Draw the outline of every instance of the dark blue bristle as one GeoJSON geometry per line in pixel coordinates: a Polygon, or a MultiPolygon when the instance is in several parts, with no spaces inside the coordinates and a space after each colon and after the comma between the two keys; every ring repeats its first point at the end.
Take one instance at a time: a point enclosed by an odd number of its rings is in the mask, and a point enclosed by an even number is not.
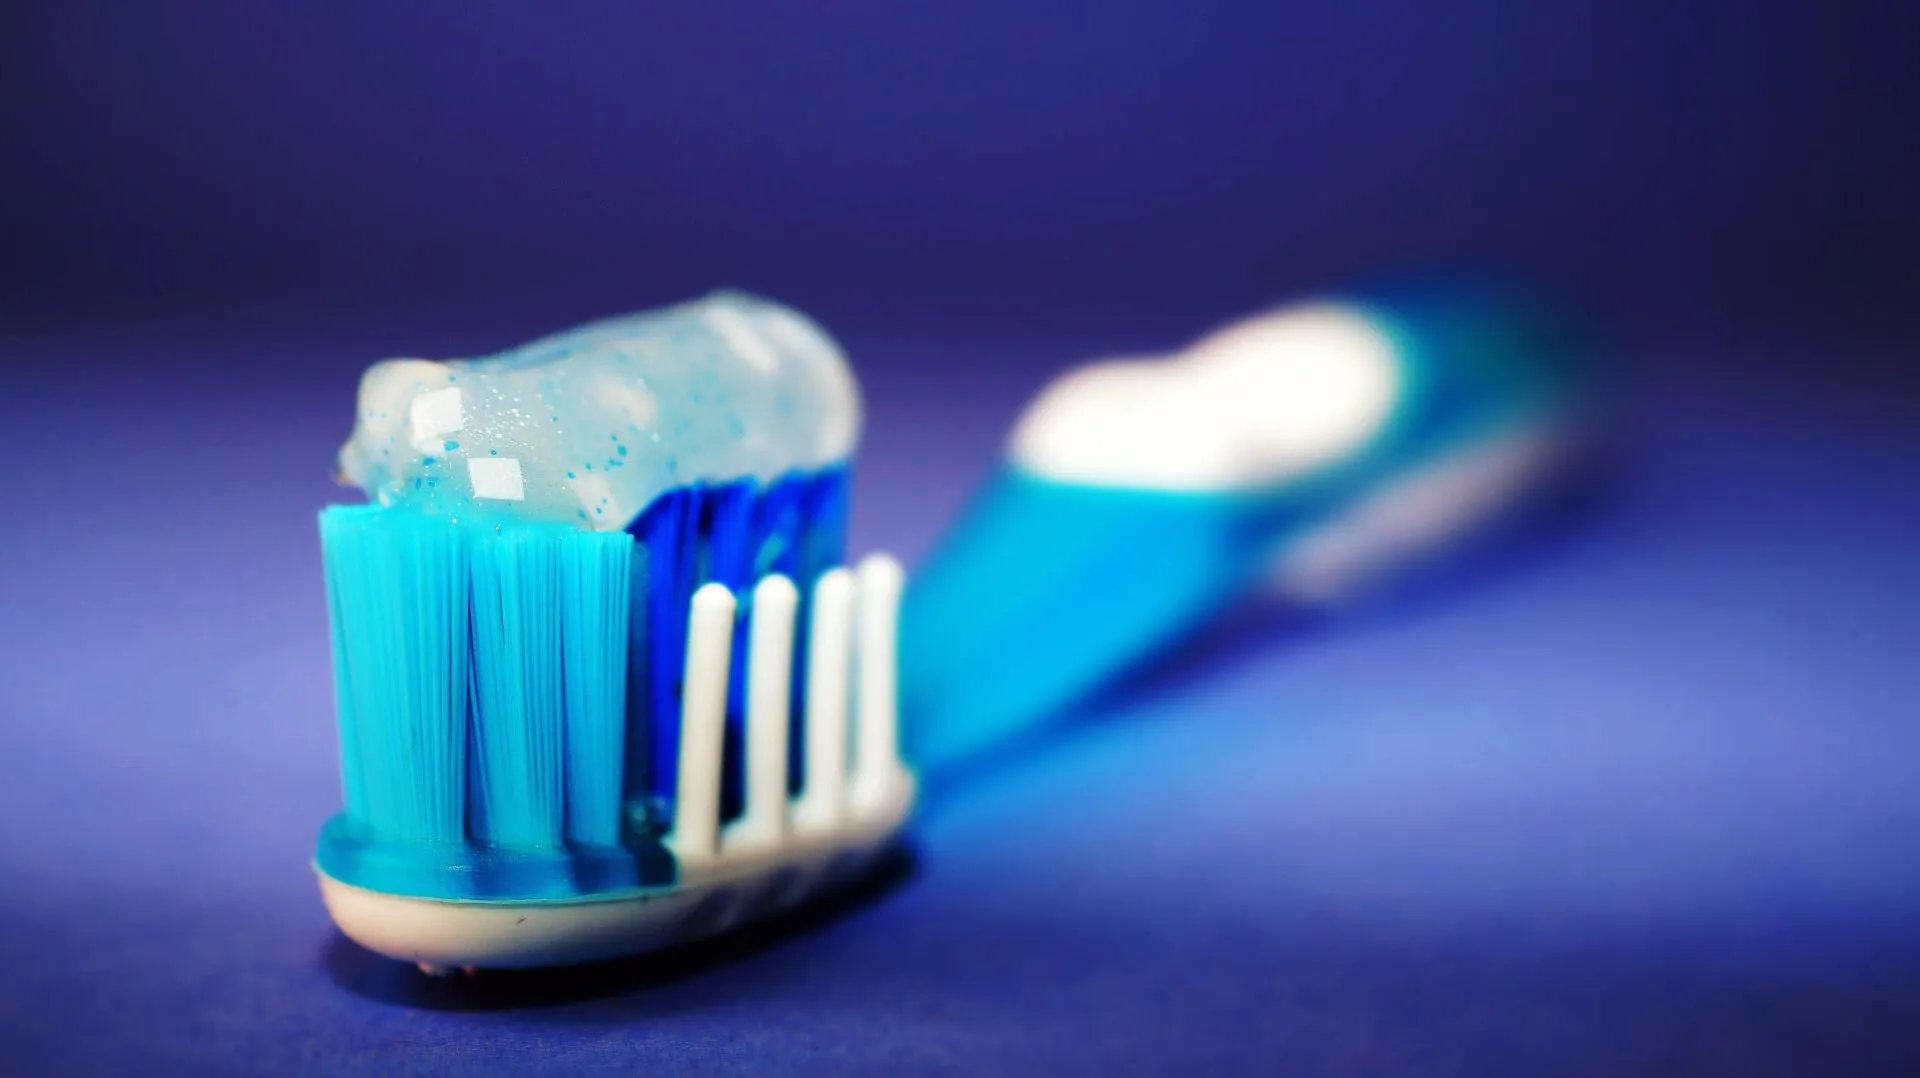
{"type": "MultiPolygon", "coordinates": [[[[635,637],[633,677],[637,691],[629,699],[630,729],[647,729],[647,767],[629,771],[630,795],[663,807],[671,803],[676,775],[681,667],[684,660],[689,603],[696,587],[713,580],[726,584],[741,599],[741,617],[750,613],[751,587],[770,571],[792,576],[804,597],[816,576],[842,562],[845,544],[847,471],[840,467],[817,473],[795,473],[764,484],[754,480],[687,486],[664,494],[628,529],[645,548],[649,568],[647,592],[635,594],[636,624],[645,624],[645,642],[635,637]]],[[[723,816],[731,816],[739,803],[740,769],[737,757],[744,714],[744,678],[735,677],[730,684],[728,747],[723,782],[723,816]]],[[[744,670],[746,633],[735,633],[735,670],[744,670]]],[[[803,692],[800,676],[795,678],[796,694],[803,692]]],[[[802,713],[796,696],[796,724],[802,713]]],[[[797,657],[795,671],[806,668],[797,657]]]]}
{"type": "MultiPolygon", "coordinates": [[[[747,668],[748,625],[752,615],[752,589],[757,578],[755,571],[757,505],[772,497],[749,480],[708,487],[703,498],[700,538],[701,583],[716,582],[723,584],[736,596],[736,627],[731,639],[731,671],[744,672],[747,668]]],[[[729,681],[725,732],[722,747],[721,820],[736,818],[743,806],[743,793],[746,677],[735,675],[729,681]]]]}
{"type": "Polygon", "coordinates": [[[629,729],[648,745],[644,768],[628,775],[630,797],[650,802],[663,811],[672,797],[678,746],[679,704],[685,652],[689,605],[697,576],[695,561],[699,520],[697,488],[680,488],[661,495],[629,529],[647,550],[647,588],[634,594],[634,619],[646,629],[635,633],[635,641],[645,641],[633,670],[635,691],[628,696],[629,729]]]}

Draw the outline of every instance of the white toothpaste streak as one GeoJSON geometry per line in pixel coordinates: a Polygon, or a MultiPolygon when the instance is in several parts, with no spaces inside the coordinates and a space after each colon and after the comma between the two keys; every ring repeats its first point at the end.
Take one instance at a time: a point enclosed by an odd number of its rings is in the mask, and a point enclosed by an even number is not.
{"type": "Polygon", "coordinates": [[[1075,369],[1056,381],[1027,410],[1014,431],[1011,459],[1030,473],[1067,482],[1177,491],[1227,490],[1280,482],[1357,450],[1381,429],[1401,393],[1400,366],[1390,337],[1361,310],[1326,304],[1287,309],[1232,325],[1168,358],[1112,360],[1075,369]]]}

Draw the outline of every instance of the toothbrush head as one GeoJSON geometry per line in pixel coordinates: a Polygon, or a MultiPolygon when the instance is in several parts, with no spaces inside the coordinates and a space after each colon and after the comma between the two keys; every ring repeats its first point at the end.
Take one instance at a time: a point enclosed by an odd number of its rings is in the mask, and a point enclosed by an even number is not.
{"type": "Polygon", "coordinates": [[[370,949],[433,970],[547,965],[632,954],[713,932],[800,901],[861,871],[899,834],[916,788],[898,750],[894,633],[903,573],[880,555],[844,569],[847,464],[858,415],[857,391],[836,348],[799,316],[760,301],[724,295],[663,313],[601,323],[480,361],[380,364],[363,381],[360,415],[340,462],[375,504],[327,509],[320,518],[333,634],[345,807],[322,831],[316,861],[323,897],[341,930],[370,949]]]}

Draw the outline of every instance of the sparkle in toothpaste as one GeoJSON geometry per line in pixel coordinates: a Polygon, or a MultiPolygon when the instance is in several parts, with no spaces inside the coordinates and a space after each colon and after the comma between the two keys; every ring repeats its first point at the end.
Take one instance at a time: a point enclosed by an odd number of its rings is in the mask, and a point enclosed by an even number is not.
{"type": "Polygon", "coordinates": [[[525,500],[525,483],[519,460],[512,458],[489,458],[470,459],[468,465],[472,496],[477,499],[519,502],[525,500]]]}
{"type": "Polygon", "coordinates": [[[480,514],[526,520],[578,522],[602,531],[623,528],[661,493],[700,480],[762,479],[842,463],[853,449],[861,416],[857,390],[839,346],[807,318],[776,303],[736,293],[721,293],[670,308],[598,322],[494,355],[446,361],[403,359],[377,363],[362,377],[356,427],[340,452],[340,474],[379,503],[450,517],[480,514]],[[430,471],[453,476],[449,483],[421,482],[430,471]],[[620,431],[646,435],[630,449],[620,431]],[[549,424],[526,421],[540,412],[550,413],[549,424]]]}
{"type": "MultiPolygon", "coordinates": [[[[433,449],[442,436],[463,429],[462,391],[457,388],[446,388],[413,396],[407,407],[409,439],[414,448],[423,452],[433,449]]],[[[398,361],[407,365],[405,371],[392,372],[419,375],[417,367],[434,366],[420,361],[398,361]]],[[[365,399],[366,381],[363,377],[361,397],[365,399]]]]}

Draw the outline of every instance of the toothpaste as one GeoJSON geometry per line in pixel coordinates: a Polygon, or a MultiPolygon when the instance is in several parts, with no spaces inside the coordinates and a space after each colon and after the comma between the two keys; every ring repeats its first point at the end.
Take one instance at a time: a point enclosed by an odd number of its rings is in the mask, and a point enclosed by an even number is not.
{"type": "Polygon", "coordinates": [[[1377,318],[1354,306],[1327,303],[1288,308],[1232,325],[1169,357],[1111,360],[1075,369],[1052,385],[1031,405],[1016,427],[1009,452],[1014,463],[1030,474],[1074,484],[1174,491],[1205,492],[1273,486],[1348,455],[1377,436],[1403,394],[1401,361],[1392,338],[1377,318]]]}
{"type": "Polygon", "coordinates": [[[454,518],[566,523],[600,532],[624,529],[662,493],[704,482],[763,481],[840,464],[852,454],[861,421],[858,388],[840,348],[813,321],[777,303],[737,293],[718,293],[671,308],[600,321],[490,356],[442,361],[399,359],[374,364],[360,381],[355,428],[338,455],[340,481],[360,487],[376,504],[454,518]]]}

